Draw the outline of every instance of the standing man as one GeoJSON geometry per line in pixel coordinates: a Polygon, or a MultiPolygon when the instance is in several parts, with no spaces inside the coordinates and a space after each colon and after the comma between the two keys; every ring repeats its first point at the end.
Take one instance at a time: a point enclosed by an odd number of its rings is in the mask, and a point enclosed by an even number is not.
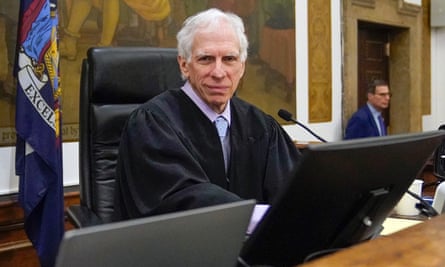
{"type": "Polygon", "coordinates": [[[387,135],[387,129],[382,116],[382,112],[389,107],[391,95],[388,83],[382,80],[375,80],[368,86],[367,99],[368,99],[366,104],[354,113],[348,122],[345,132],[345,139],[364,138],[364,137],[381,136],[387,135]]]}
{"type": "Polygon", "coordinates": [[[237,201],[244,199],[255,199],[260,203],[270,203],[275,200],[279,191],[289,178],[293,178],[300,154],[295,145],[277,121],[254,106],[233,95],[245,71],[248,43],[241,18],[234,14],[223,12],[217,9],[209,9],[187,19],[177,35],[178,47],[178,62],[185,84],[180,88],[166,91],[148,101],[133,112],[124,128],[120,144],[116,184],[115,219],[120,220],[154,215],[237,201]]]}

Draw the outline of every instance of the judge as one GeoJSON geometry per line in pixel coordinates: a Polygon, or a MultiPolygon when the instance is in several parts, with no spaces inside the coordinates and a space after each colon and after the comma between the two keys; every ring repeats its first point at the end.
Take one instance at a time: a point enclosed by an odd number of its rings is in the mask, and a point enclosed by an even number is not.
{"type": "Polygon", "coordinates": [[[233,95],[245,71],[248,43],[244,30],[243,22],[238,16],[215,9],[209,9],[187,19],[177,35],[178,47],[178,63],[185,82],[182,88],[169,90],[153,98],[135,110],[131,115],[124,129],[120,144],[117,170],[115,219],[124,219],[148,216],[254,198],[260,203],[271,203],[287,180],[293,176],[300,157],[300,153],[288,135],[274,119],[254,106],[233,95]],[[216,121],[222,121],[226,126],[217,126],[223,130],[221,134],[215,125],[216,121]]]}

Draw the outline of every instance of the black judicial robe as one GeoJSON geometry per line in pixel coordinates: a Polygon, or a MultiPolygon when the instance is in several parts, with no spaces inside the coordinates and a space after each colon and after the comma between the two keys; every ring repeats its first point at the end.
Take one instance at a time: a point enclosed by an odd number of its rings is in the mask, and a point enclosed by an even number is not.
{"type": "Polygon", "coordinates": [[[215,126],[184,92],[178,89],[166,91],[142,105],[133,112],[124,128],[120,144],[115,195],[115,219],[128,219],[231,202],[243,199],[255,199],[260,203],[271,203],[284,182],[293,175],[300,153],[288,135],[273,118],[252,105],[236,97],[231,98],[231,124],[230,128],[231,152],[228,174],[226,179],[222,149],[215,126]]]}

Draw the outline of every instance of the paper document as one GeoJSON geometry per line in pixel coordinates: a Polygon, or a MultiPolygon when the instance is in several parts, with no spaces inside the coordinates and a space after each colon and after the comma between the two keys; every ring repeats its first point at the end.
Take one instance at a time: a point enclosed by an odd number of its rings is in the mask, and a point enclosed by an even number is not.
{"type": "Polygon", "coordinates": [[[268,209],[270,205],[264,204],[256,204],[254,208],[250,221],[247,231],[247,234],[250,235],[254,230],[256,226],[261,220],[265,213],[268,209]]]}

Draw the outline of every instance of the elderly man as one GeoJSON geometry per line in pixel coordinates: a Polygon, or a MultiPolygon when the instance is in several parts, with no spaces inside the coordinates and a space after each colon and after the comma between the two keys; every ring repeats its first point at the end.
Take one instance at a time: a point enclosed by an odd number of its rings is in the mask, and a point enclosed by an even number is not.
{"type": "Polygon", "coordinates": [[[185,83],[182,88],[169,90],[143,104],[131,115],[123,132],[119,153],[116,189],[116,219],[134,218],[213,205],[241,200],[254,198],[260,203],[269,203],[275,199],[280,189],[286,181],[293,176],[300,154],[293,142],[279,124],[270,116],[264,113],[254,106],[238,98],[234,94],[241,79],[245,72],[248,44],[242,21],[238,16],[215,9],[209,9],[187,19],[177,35],[178,47],[178,61],[185,83]]]}

